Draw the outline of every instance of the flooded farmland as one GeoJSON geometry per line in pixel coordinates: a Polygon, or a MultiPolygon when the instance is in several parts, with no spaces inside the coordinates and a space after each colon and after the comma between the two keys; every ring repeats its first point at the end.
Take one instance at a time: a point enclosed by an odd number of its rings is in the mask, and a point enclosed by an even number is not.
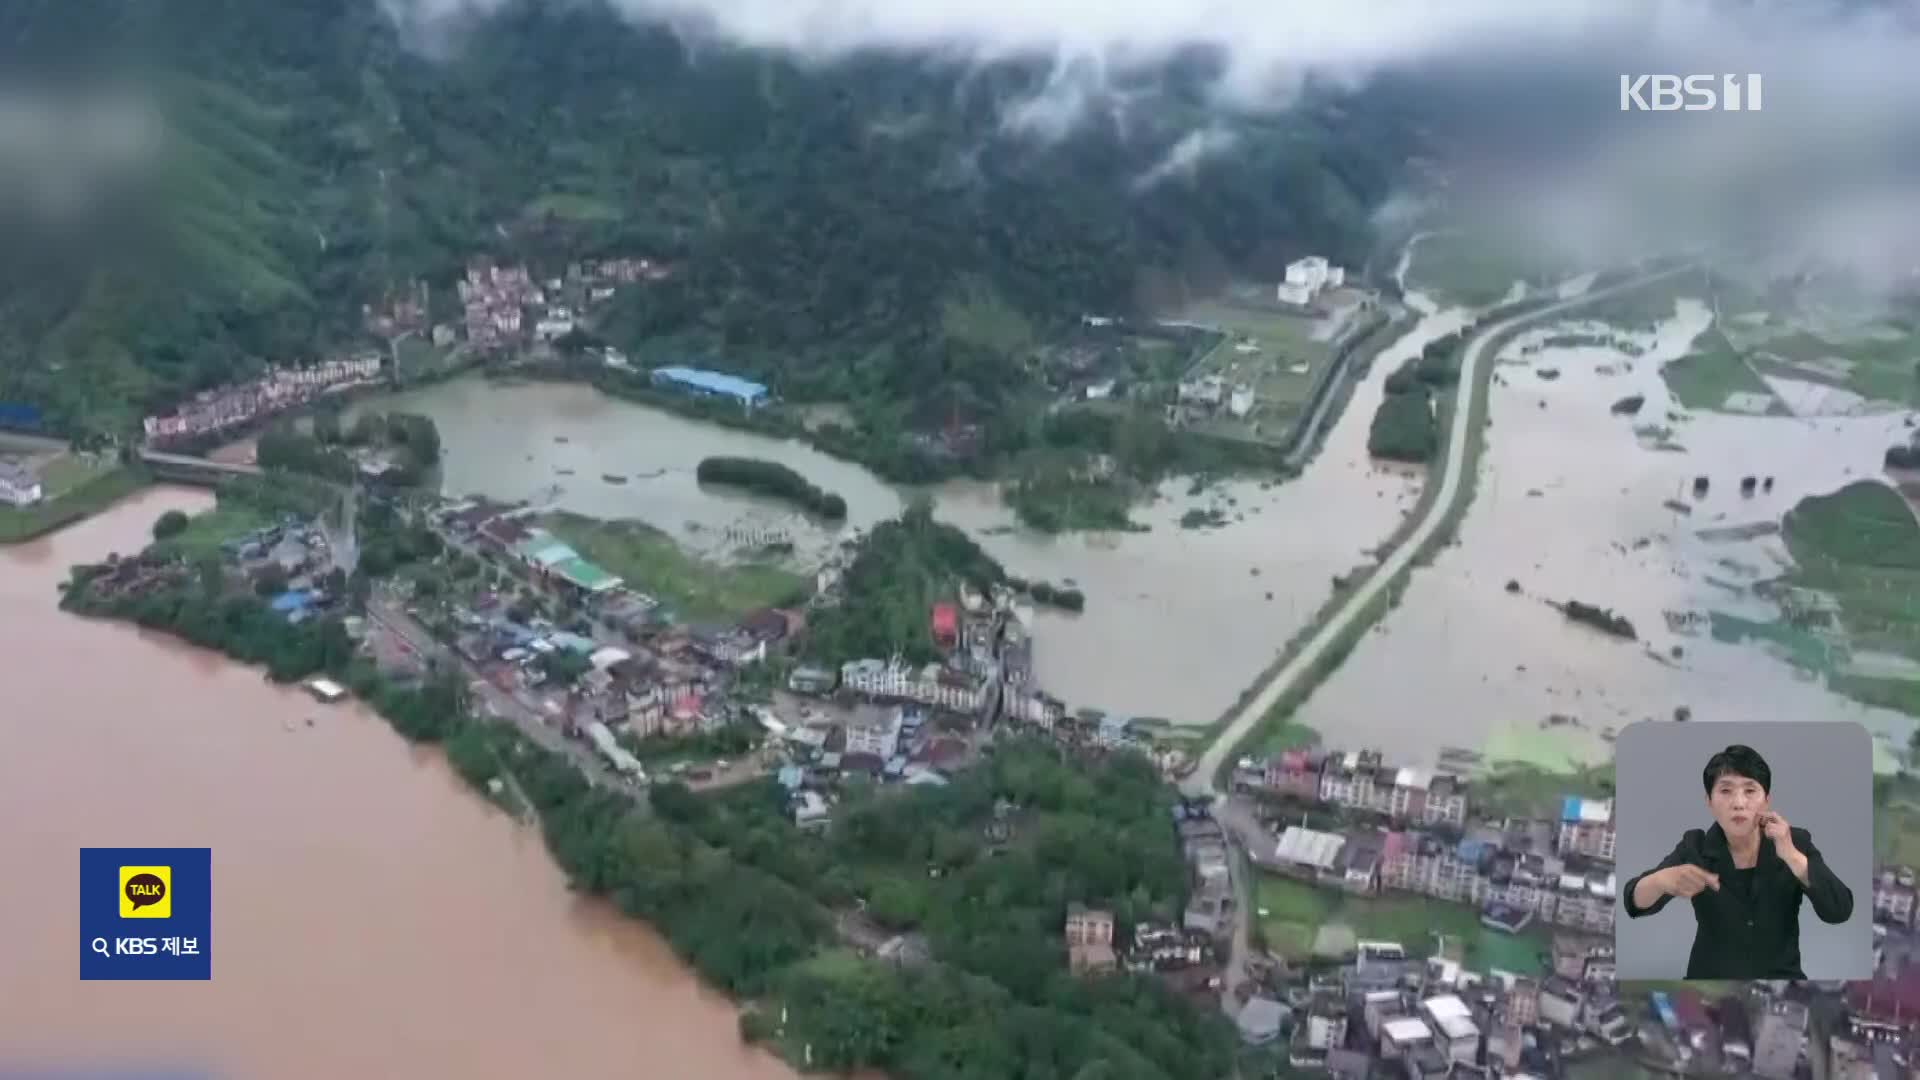
{"type": "Polygon", "coordinates": [[[1903,745],[1915,722],[1907,716],[1853,704],[1757,643],[1715,639],[1713,622],[1768,624],[1780,613],[1752,587],[1792,566],[1776,526],[1795,503],[1880,474],[1883,451],[1906,437],[1905,414],[1748,416],[1679,412],[1660,376],[1660,363],[1681,356],[1711,319],[1703,303],[1682,302],[1675,316],[1625,349],[1605,345],[1545,346],[1546,338],[1603,339],[1605,328],[1560,326],[1533,330],[1504,349],[1491,391],[1489,429],[1475,497],[1454,543],[1414,575],[1397,607],[1297,715],[1336,744],[1381,746],[1418,761],[1455,745],[1550,766],[1602,758],[1608,731],[1642,719],[1856,719],[1894,745],[1903,745]],[[1629,619],[1641,640],[1631,643],[1572,622],[1547,603],[1572,599],[1608,608],[1629,619]],[[1642,397],[1637,415],[1613,406],[1642,397]],[[1696,497],[1694,479],[1705,476],[1708,490],[1696,497]]]}

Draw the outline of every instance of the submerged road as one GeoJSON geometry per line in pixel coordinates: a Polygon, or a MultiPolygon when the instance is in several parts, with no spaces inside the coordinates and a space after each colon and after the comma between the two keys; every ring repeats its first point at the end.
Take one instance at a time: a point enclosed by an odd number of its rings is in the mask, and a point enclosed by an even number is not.
{"type": "MultiPolygon", "coordinates": [[[[1464,407],[1454,410],[1437,494],[1411,532],[1385,556],[1376,568],[1290,660],[1244,704],[1204,752],[1182,786],[1188,796],[1224,795],[1224,788],[1215,781],[1221,766],[1282,696],[1309,676],[1328,649],[1355,625],[1367,609],[1410,566],[1461,502],[1467,489],[1463,479],[1464,467],[1474,428],[1471,397],[1464,407]]],[[[1476,333],[1464,348],[1459,381],[1462,394],[1485,396],[1487,391],[1479,383],[1480,368],[1488,361],[1488,344],[1526,323],[1553,318],[1566,312],[1695,268],[1690,264],[1633,278],[1623,283],[1501,320],[1476,333]]]]}

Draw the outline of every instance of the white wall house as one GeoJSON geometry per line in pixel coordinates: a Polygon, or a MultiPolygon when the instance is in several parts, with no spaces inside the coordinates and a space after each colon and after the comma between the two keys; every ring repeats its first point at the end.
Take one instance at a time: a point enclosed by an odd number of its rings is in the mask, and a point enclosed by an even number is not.
{"type": "Polygon", "coordinates": [[[0,501],[16,507],[31,505],[40,501],[44,495],[41,483],[33,473],[23,468],[0,462],[0,501]]]}
{"type": "Polygon", "coordinates": [[[1277,297],[1280,302],[1297,306],[1305,306],[1311,303],[1324,288],[1339,288],[1344,282],[1344,268],[1331,266],[1323,256],[1307,256],[1291,264],[1285,270],[1285,280],[1277,287],[1277,297]]]}

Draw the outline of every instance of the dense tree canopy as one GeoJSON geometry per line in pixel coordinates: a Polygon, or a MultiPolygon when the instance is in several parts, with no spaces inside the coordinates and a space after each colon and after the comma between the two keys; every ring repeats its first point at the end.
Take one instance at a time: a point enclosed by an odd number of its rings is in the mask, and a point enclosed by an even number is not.
{"type": "Polygon", "coordinates": [[[1004,131],[1008,107],[1046,86],[1047,64],[1009,61],[982,68],[873,53],[830,65],[681,39],[663,28],[622,23],[604,6],[516,2],[468,26],[432,56],[408,49],[376,0],[271,5],[218,0],[157,5],[128,0],[30,0],[0,14],[7,59],[90,63],[142,76],[170,121],[172,151],[114,221],[113,246],[56,234],[9,237],[0,267],[0,399],[36,402],[64,429],[124,428],[143,408],[254,369],[262,359],[303,358],[357,336],[361,307],[415,276],[434,282],[436,312],[446,313],[452,277],[470,254],[493,252],[554,264],[567,257],[625,251],[665,258],[677,267],[671,280],[625,293],[603,336],[624,347],[717,352],[790,395],[903,402],[902,422],[990,412],[1020,380],[1009,327],[1070,321],[1083,311],[1129,309],[1152,282],[1164,295],[1226,266],[1273,276],[1285,259],[1316,250],[1357,265],[1366,255],[1368,209],[1383,196],[1411,140],[1400,108],[1342,108],[1317,96],[1284,115],[1232,118],[1244,136],[1233,152],[1162,184],[1136,183],[1203,120],[1198,79],[1177,67],[1160,75],[1150,100],[1045,145],[1004,131]]]}

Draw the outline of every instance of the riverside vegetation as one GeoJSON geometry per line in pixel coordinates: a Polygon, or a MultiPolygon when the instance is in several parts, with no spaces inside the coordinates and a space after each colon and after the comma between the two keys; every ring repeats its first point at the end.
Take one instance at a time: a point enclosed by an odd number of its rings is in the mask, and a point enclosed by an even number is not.
{"type": "MultiPolygon", "coordinates": [[[[1794,564],[1784,583],[1831,596],[1838,602],[1837,624],[1828,627],[1842,632],[1853,649],[1879,651],[1920,663],[1920,524],[1898,490],[1878,481],[1858,481],[1830,494],[1803,499],[1785,516],[1782,532],[1794,564]]],[[[1881,677],[1847,671],[1830,677],[1835,689],[1862,702],[1920,715],[1920,683],[1910,678],[1881,677]]],[[[1808,615],[1824,623],[1833,617],[1808,615]]]]}
{"type": "MultiPolygon", "coordinates": [[[[442,745],[452,766],[481,792],[506,777],[496,799],[535,814],[548,848],[577,888],[651,923],[703,977],[750,1004],[741,1032],[827,1069],[877,1068],[902,1079],[995,1080],[1010,1076],[1216,1078],[1230,1068],[1233,1038],[1220,1015],[1172,993],[1151,977],[1126,974],[1085,981],[1068,975],[1060,926],[1070,901],[1111,907],[1121,921],[1178,916],[1187,876],[1167,812],[1174,796],[1144,759],[1130,753],[1076,765],[1048,743],[1014,740],[943,788],[851,791],[826,834],[802,834],[787,818],[782,790],[766,779],[720,795],[700,796],[672,783],[652,789],[648,814],[621,793],[591,786],[569,762],[470,710],[460,675],[441,671],[414,683],[396,683],[356,653],[338,614],[290,625],[208,551],[191,556],[159,544],[130,560],[73,569],[61,605],[80,614],[128,619],[265,667],[284,683],[322,673],[344,681],[410,741],[442,745]],[[860,900],[883,927],[922,932],[932,947],[932,963],[907,970],[866,960],[839,945],[833,916],[860,900]],[[983,826],[1010,813],[1015,842],[990,853],[983,826]],[[104,589],[130,566],[147,586],[121,596],[104,589]]],[[[384,546],[399,572],[442,555],[431,534],[373,509],[361,513],[362,546],[384,546]]],[[[222,489],[223,502],[273,514],[274,485],[265,482],[222,489]]]]}
{"type": "Polygon", "coordinates": [[[940,655],[928,631],[928,612],[934,603],[950,599],[961,583],[983,593],[998,584],[1025,591],[1037,601],[1079,611],[1085,604],[1079,591],[1017,580],[961,530],[934,519],[930,504],[922,500],[911,504],[899,518],[877,524],[863,540],[858,552],[842,577],[840,602],[813,615],[806,648],[812,658],[831,663],[899,655],[905,662],[918,664],[936,661],[940,655]]]}

